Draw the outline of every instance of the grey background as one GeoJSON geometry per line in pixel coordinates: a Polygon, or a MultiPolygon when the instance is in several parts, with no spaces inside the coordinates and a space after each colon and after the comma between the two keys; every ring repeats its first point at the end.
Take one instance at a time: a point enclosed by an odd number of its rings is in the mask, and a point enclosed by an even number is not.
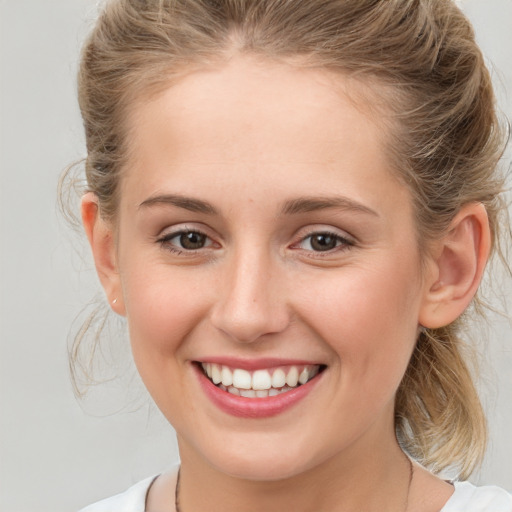
{"type": "MultiPolygon", "coordinates": [[[[144,390],[129,370],[127,379],[97,387],[82,405],[72,395],[67,363],[67,339],[74,317],[99,289],[83,239],[69,231],[56,210],[56,187],[58,176],[66,165],[84,156],[83,136],[75,96],[76,59],[81,42],[93,22],[97,3],[90,0],[0,0],[0,174],[0,510],[7,512],[60,512],[76,510],[88,503],[122,490],[139,479],[157,473],[178,460],[173,431],[149,402],[144,390]]],[[[496,316],[488,330],[490,340],[483,350],[485,354],[481,388],[488,410],[492,436],[489,451],[483,470],[472,479],[477,483],[494,483],[512,490],[512,404],[512,346],[510,321],[496,316]]],[[[492,66],[502,110],[512,119],[512,0],[466,0],[461,3],[474,22],[479,40],[492,66]]],[[[510,310],[512,291],[509,279],[505,292],[510,310]]]]}

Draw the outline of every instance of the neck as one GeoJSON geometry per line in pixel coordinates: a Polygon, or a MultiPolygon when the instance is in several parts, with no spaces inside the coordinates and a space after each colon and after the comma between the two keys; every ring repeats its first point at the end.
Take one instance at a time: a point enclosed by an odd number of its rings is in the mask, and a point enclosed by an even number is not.
{"type": "Polygon", "coordinates": [[[393,436],[388,443],[374,443],[362,451],[360,447],[355,446],[299,474],[273,481],[257,481],[230,476],[206,464],[186,443],[180,442],[182,463],[179,492],[180,512],[195,512],[206,510],[213,512],[258,512],[262,510],[269,512],[281,512],[286,509],[301,512],[321,510],[325,512],[358,512],[362,510],[379,512],[406,511],[411,472],[411,465],[393,436]]]}

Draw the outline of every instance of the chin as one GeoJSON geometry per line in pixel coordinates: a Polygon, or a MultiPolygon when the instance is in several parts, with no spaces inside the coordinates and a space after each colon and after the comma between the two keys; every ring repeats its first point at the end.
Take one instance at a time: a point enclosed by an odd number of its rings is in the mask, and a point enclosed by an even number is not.
{"type": "Polygon", "coordinates": [[[209,459],[209,464],[216,470],[237,479],[253,481],[280,481],[295,477],[309,470],[322,462],[321,457],[314,457],[310,446],[308,451],[296,444],[292,446],[283,442],[279,443],[266,442],[264,438],[257,441],[249,442],[244,446],[239,443],[234,444],[228,448],[224,447],[217,451],[202,454],[209,459]]]}
{"type": "Polygon", "coordinates": [[[259,482],[280,481],[290,479],[306,471],[308,468],[297,466],[297,461],[283,461],[277,462],[275,456],[272,461],[264,460],[242,460],[239,457],[226,461],[216,467],[217,470],[229,475],[234,478],[251,481],[259,482]]]}

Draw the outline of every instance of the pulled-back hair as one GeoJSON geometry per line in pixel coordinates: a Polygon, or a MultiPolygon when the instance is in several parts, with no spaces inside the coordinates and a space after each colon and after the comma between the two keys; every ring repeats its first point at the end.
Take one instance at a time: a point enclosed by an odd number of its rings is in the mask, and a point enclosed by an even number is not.
{"type": "MultiPolygon", "coordinates": [[[[504,206],[501,194],[504,181],[496,169],[505,144],[496,116],[491,79],[469,23],[453,1],[445,0],[115,0],[107,2],[91,35],[84,46],[79,76],[79,98],[87,140],[86,176],[88,189],[98,196],[102,217],[115,222],[123,166],[129,153],[126,143],[126,117],[132,103],[168,87],[179,77],[196,69],[228,60],[231,56],[249,54],[304,66],[324,68],[353,78],[370,89],[390,120],[387,148],[393,168],[410,190],[414,201],[419,244],[425,248],[428,241],[442,236],[462,205],[481,201],[487,209],[494,251],[499,250],[499,225],[504,206]]],[[[486,434],[485,420],[468,365],[464,359],[460,320],[448,326],[421,331],[410,363],[397,394],[395,417],[397,436],[406,451],[435,472],[455,466],[462,478],[469,474],[483,457],[486,434]]],[[[74,343],[83,341],[83,330],[74,343]]]]}

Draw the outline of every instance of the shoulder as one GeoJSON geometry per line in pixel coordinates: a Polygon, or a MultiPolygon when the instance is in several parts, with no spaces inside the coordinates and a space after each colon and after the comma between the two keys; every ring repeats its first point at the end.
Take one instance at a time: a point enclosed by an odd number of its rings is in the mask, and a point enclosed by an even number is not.
{"type": "Polygon", "coordinates": [[[512,512],[512,495],[503,489],[495,486],[487,486],[477,487],[468,482],[454,482],[455,489],[454,493],[443,508],[441,512],[512,512]]]}
{"type": "Polygon", "coordinates": [[[80,512],[144,512],[147,494],[149,489],[154,481],[158,477],[154,476],[137,483],[124,492],[90,505],[81,510],[80,512]]]}

